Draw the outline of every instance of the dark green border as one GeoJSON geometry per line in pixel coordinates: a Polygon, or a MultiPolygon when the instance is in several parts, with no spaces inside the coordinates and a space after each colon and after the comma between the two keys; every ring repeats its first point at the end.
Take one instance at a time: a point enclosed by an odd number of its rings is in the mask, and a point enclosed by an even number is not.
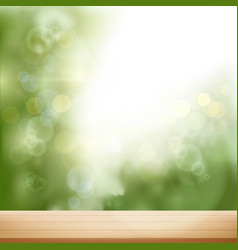
{"type": "Polygon", "coordinates": [[[25,6],[23,5],[30,6],[57,6],[55,5],[62,6],[98,6],[102,5],[117,6],[132,6],[139,5],[158,6],[156,5],[163,6],[237,6],[238,0],[113,0],[115,1],[109,0],[53,0],[49,1],[45,0],[1,0],[0,5],[9,6],[25,6]]]}
{"type": "MultiPolygon", "coordinates": [[[[69,0],[65,1],[61,0],[53,0],[49,1],[45,0],[1,0],[0,5],[5,6],[73,6],[98,6],[102,5],[115,6],[135,6],[139,5],[158,6],[238,6],[238,0],[116,0],[112,1],[108,0],[69,0]]],[[[176,248],[187,249],[198,249],[202,248],[213,249],[237,249],[237,243],[202,243],[198,244],[194,243],[188,243],[168,244],[164,243],[156,244],[157,243],[149,244],[143,244],[129,243],[121,245],[122,244],[102,243],[97,243],[89,244],[85,243],[77,244],[71,244],[41,243],[37,244],[31,243],[2,243],[0,245],[0,249],[19,249],[26,250],[51,249],[55,249],[59,250],[64,249],[99,249],[101,248],[105,250],[120,249],[126,247],[134,249],[142,248],[149,249],[172,249],[176,248]]]]}

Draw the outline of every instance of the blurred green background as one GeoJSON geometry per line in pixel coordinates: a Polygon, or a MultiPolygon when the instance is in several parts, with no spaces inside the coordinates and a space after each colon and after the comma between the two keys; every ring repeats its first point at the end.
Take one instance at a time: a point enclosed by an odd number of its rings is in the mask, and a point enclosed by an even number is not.
{"type": "Polygon", "coordinates": [[[126,145],[121,155],[113,148],[109,160],[101,161],[105,164],[96,171],[94,166],[90,166],[88,158],[95,155],[85,155],[85,141],[77,142],[85,136],[75,124],[81,123],[80,116],[75,115],[75,101],[80,94],[92,84],[99,71],[100,53],[105,45],[105,40],[109,39],[118,22],[115,11],[93,7],[0,7],[1,102],[1,130],[2,142],[0,176],[1,186],[0,209],[5,210],[184,210],[237,209],[236,164],[237,141],[236,104],[236,83],[229,72],[216,76],[204,83],[200,90],[192,92],[187,101],[181,100],[174,103],[175,120],[169,118],[164,131],[152,129],[146,133],[144,142],[139,136],[132,144],[126,145]],[[159,149],[167,157],[162,162],[155,157],[159,149]],[[138,159],[134,159],[135,154],[138,159]],[[114,164],[116,168],[110,166],[114,164]]]}

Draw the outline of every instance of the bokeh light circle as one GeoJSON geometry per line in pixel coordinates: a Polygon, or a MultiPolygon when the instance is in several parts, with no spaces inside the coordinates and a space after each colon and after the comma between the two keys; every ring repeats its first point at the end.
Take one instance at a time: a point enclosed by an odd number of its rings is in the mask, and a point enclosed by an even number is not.
{"type": "Polygon", "coordinates": [[[54,37],[51,30],[47,28],[42,26],[37,26],[39,27],[35,27],[28,32],[26,40],[28,47],[31,51],[37,54],[42,54],[47,52],[52,49],[54,42],[54,37]]]}
{"type": "Polygon", "coordinates": [[[33,156],[40,156],[44,154],[46,150],[46,146],[44,141],[40,139],[36,139],[34,143],[29,149],[29,153],[33,156]]]}
{"type": "Polygon", "coordinates": [[[218,101],[214,101],[210,103],[207,110],[208,111],[208,115],[213,118],[221,118],[225,115],[226,111],[226,109],[223,103],[218,101]]]}
{"type": "Polygon", "coordinates": [[[79,201],[78,197],[70,197],[68,201],[68,204],[70,208],[74,209],[78,208],[80,204],[80,199],[79,201]]]}
{"type": "Polygon", "coordinates": [[[25,83],[29,81],[30,77],[30,76],[27,72],[23,71],[18,74],[18,79],[21,83],[25,83]]]}
{"type": "Polygon", "coordinates": [[[29,99],[26,104],[27,111],[31,114],[36,115],[41,113],[39,112],[41,112],[43,108],[43,104],[40,99],[36,97],[33,97],[29,99]]]}
{"type": "Polygon", "coordinates": [[[69,109],[70,105],[70,99],[65,95],[58,95],[54,98],[53,102],[53,106],[56,111],[60,113],[66,112],[69,109]]]}
{"type": "Polygon", "coordinates": [[[91,170],[89,168],[85,167],[73,167],[69,172],[67,178],[68,184],[71,189],[75,191],[77,191],[78,188],[80,183],[83,182],[92,182],[93,180],[93,174],[91,170]]]}
{"type": "Polygon", "coordinates": [[[210,103],[211,99],[209,95],[210,94],[204,93],[200,93],[197,97],[197,101],[200,106],[206,106],[210,103]]]}
{"type": "Polygon", "coordinates": [[[92,196],[93,192],[93,185],[91,181],[83,181],[81,182],[77,185],[76,190],[78,194],[81,198],[90,198],[88,197],[92,196]]]}
{"type": "Polygon", "coordinates": [[[15,107],[9,106],[10,107],[6,107],[2,112],[2,117],[5,122],[9,124],[13,124],[14,123],[18,120],[20,115],[19,116],[19,112],[15,107]]]}
{"type": "Polygon", "coordinates": [[[52,127],[48,127],[42,124],[40,118],[41,117],[35,117],[28,121],[27,122],[25,133],[27,135],[32,134],[32,131],[34,131],[34,136],[40,139],[41,139],[46,142],[49,141],[52,137],[54,133],[54,128],[52,127]]]}
{"type": "Polygon", "coordinates": [[[48,110],[44,110],[41,115],[41,122],[44,126],[49,127],[53,127],[57,122],[57,114],[54,110],[50,109],[46,109],[48,110]]]}
{"type": "Polygon", "coordinates": [[[183,99],[174,101],[173,106],[173,110],[175,114],[175,116],[180,117],[184,117],[188,115],[190,111],[190,104],[185,100],[181,100],[183,99]]]}
{"type": "Polygon", "coordinates": [[[22,84],[22,88],[27,92],[34,92],[38,89],[39,85],[38,79],[33,75],[30,75],[28,80],[27,81],[23,81],[22,84]]]}
{"type": "Polygon", "coordinates": [[[28,171],[25,176],[24,183],[25,188],[33,192],[38,192],[46,188],[47,183],[46,179],[45,179],[31,171],[28,171]]]}
{"type": "Polygon", "coordinates": [[[193,174],[198,175],[198,176],[203,174],[205,172],[205,168],[204,164],[200,161],[196,162],[195,161],[192,165],[191,170],[193,173],[193,174]]]}
{"type": "Polygon", "coordinates": [[[200,162],[202,158],[201,152],[197,146],[190,144],[186,145],[180,150],[180,151],[176,153],[176,159],[175,157],[176,164],[178,168],[184,171],[191,171],[192,165],[197,162],[200,162]]]}
{"type": "Polygon", "coordinates": [[[12,148],[11,149],[9,153],[9,157],[10,161],[14,163],[15,164],[21,164],[30,159],[30,155],[28,153],[27,149],[24,147],[20,146],[16,146],[12,148]]]}

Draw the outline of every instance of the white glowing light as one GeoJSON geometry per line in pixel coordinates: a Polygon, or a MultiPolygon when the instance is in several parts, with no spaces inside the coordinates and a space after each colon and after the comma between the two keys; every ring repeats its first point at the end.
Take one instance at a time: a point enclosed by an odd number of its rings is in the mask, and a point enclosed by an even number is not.
{"type": "MultiPolygon", "coordinates": [[[[101,73],[94,83],[89,86],[75,103],[75,111],[80,120],[79,129],[94,138],[94,142],[99,147],[105,142],[104,131],[115,131],[113,137],[120,136],[123,145],[131,141],[135,134],[142,134],[154,127],[165,123],[168,119],[172,125],[176,122],[175,118],[185,117],[191,112],[191,104],[183,97],[197,84],[198,80],[206,76],[208,68],[218,67],[226,54],[217,54],[216,48],[219,48],[216,38],[220,36],[220,31],[215,29],[215,35],[210,35],[209,26],[210,14],[205,10],[201,10],[205,19],[199,21],[195,17],[200,14],[192,9],[181,9],[177,23],[172,22],[167,13],[170,12],[176,15],[175,9],[157,8],[125,8],[125,17],[110,43],[106,45],[106,49],[102,52],[104,60],[101,65],[101,73]],[[189,29],[190,25],[202,27],[202,33],[189,29]],[[202,38],[205,34],[209,37],[204,45],[202,38]],[[191,10],[194,15],[191,20],[191,10]],[[197,43],[197,50],[193,49],[197,43]],[[141,15],[147,18],[142,20],[141,15]],[[172,114],[169,110],[172,105],[172,114]],[[191,22],[187,22],[188,16],[191,22]],[[212,41],[216,41],[214,46],[212,41]]],[[[206,94],[198,98],[200,105],[207,105],[210,101],[210,97],[206,94]]],[[[215,16],[219,22],[219,10],[215,16]]]]}
{"type": "Polygon", "coordinates": [[[231,86],[227,84],[224,84],[220,86],[220,93],[225,96],[229,96],[230,95],[232,91],[232,87],[231,86]]]}
{"type": "MultiPolygon", "coordinates": [[[[75,122],[75,128],[84,136],[79,138],[86,164],[100,172],[107,171],[105,165],[116,171],[115,160],[119,166],[126,159],[130,158],[133,163],[137,164],[139,160],[149,164],[156,161],[160,154],[157,150],[157,146],[148,146],[140,148],[145,141],[150,141],[150,133],[154,132],[160,143],[165,135],[169,138],[175,135],[170,131],[182,128],[186,132],[181,132],[178,136],[190,137],[196,136],[205,124],[203,116],[195,113],[198,105],[207,109],[208,116],[217,117],[216,108],[211,102],[211,98],[209,94],[201,92],[201,87],[210,74],[215,74],[227,61],[236,60],[234,50],[236,44],[234,35],[235,23],[232,27],[228,24],[233,22],[234,15],[231,15],[232,10],[215,8],[211,9],[187,7],[178,9],[177,7],[121,7],[123,14],[113,36],[105,42],[105,47],[101,51],[102,58],[98,65],[99,73],[96,79],[80,93],[79,97],[72,101],[71,109],[75,122]],[[196,97],[195,105],[190,99],[195,90],[199,90],[200,95],[196,97]],[[225,25],[220,17],[225,15],[228,21],[225,25]],[[178,124],[183,122],[187,126],[183,128],[178,124]],[[131,157],[132,153],[137,157],[131,157]],[[232,45],[227,46],[232,41],[232,45]]],[[[186,145],[180,137],[179,141],[172,141],[170,146],[175,156],[176,163],[181,170],[191,171],[191,165],[202,160],[201,150],[193,145],[186,145]],[[184,162],[189,162],[185,166],[184,162]]],[[[79,52],[73,62],[72,75],[81,79],[80,68],[82,64],[82,56],[79,52]],[[73,65],[77,65],[76,70],[73,65]]],[[[219,104],[219,118],[224,114],[223,106],[219,104]]],[[[112,173],[112,182],[117,180],[112,173]]],[[[224,88],[224,93],[229,93],[228,89],[224,88]]],[[[159,166],[165,167],[166,163],[159,166]]]]}
{"type": "Polygon", "coordinates": [[[198,113],[195,113],[191,114],[188,118],[188,122],[189,128],[196,131],[200,130],[203,126],[205,122],[205,121],[202,115],[198,113]]]}
{"type": "Polygon", "coordinates": [[[173,110],[176,116],[179,117],[184,117],[188,115],[190,111],[190,106],[188,102],[184,100],[176,100],[173,104],[173,110]]]}
{"type": "Polygon", "coordinates": [[[175,152],[178,152],[184,144],[183,139],[181,137],[175,136],[177,137],[171,137],[169,141],[169,145],[171,150],[175,152]]]}
{"type": "Polygon", "coordinates": [[[149,144],[145,144],[141,146],[138,150],[139,158],[143,161],[147,162],[152,161],[155,157],[155,148],[153,147],[154,146],[149,144]]]}

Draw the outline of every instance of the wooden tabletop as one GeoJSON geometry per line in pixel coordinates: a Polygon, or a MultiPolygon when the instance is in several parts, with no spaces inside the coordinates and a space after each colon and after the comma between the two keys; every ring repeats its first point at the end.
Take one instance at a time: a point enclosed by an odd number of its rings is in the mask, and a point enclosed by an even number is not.
{"type": "Polygon", "coordinates": [[[237,242],[237,211],[0,211],[0,242],[84,242],[139,242],[143,243],[152,242],[237,242]]]}

